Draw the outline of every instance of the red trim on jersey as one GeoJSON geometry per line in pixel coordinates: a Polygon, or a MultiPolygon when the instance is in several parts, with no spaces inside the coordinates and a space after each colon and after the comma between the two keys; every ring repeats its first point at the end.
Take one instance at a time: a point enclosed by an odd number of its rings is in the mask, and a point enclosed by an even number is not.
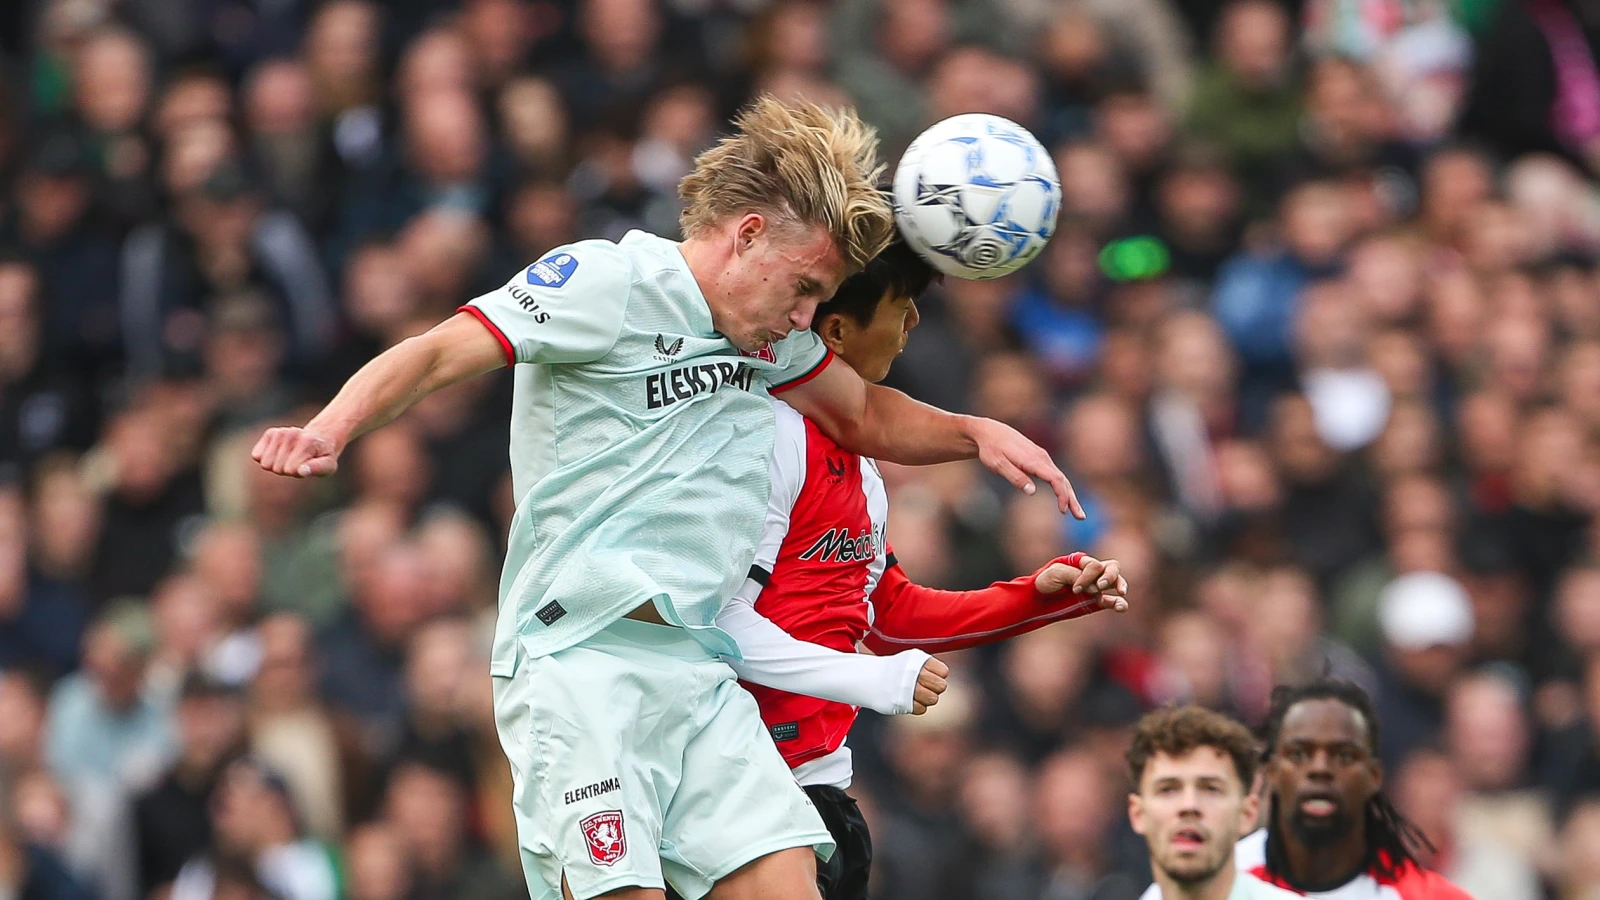
{"type": "MultiPolygon", "coordinates": [[[[1356,881],[1365,880],[1370,884],[1372,900],[1381,900],[1378,888],[1389,887],[1403,900],[1473,900],[1472,896],[1437,873],[1423,869],[1408,860],[1391,876],[1382,874],[1375,868],[1358,876],[1336,890],[1343,894],[1356,881]]],[[[1305,896],[1315,897],[1323,894],[1309,894],[1292,886],[1282,878],[1270,873],[1265,865],[1257,865],[1249,872],[1259,879],[1288,891],[1305,896]]],[[[1361,894],[1350,894],[1352,900],[1360,900],[1361,894]]]]}
{"type": "Polygon", "coordinates": [[[498,341],[506,357],[508,366],[514,366],[516,362],[514,350],[512,345],[503,333],[487,316],[482,310],[470,304],[466,304],[458,308],[458,312],[463,312],[472,316],[482,323],[498,341]]]}
{"type": "Polygon", "coordinates": [[[831,349],[825,348],[825,354],[814,366],[801,376],[786,382],[769,387],[768,392],[775,395],[799,386],[811,380],[821,373],[833,359],[834,355],[831,349]]]}

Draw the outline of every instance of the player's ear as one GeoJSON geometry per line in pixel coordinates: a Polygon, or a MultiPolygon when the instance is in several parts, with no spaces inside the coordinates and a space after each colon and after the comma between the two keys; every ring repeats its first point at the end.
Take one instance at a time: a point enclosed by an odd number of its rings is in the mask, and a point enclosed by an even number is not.
{"type": "Polygon", "coordinates": [[[733,233],[735,254],[742,254],[751,249],[756,239],[766,232],[768,224],[764,216],[758,212],[752,211],[746,213],[737,220],[733,233]]]}
{"type": "Polygon", "coordinates": [[[1135,792],[1128,795],[1128,812],[1130,824],[1134,832],[1142,836],[1146,833],[1144,822],[1142,797],[1135,792]]]}
{"type": "Polygon", "coordinates": [[[1240,809],[1241,833],[1249,829],[1252,824],[1256,822],[1260,807],[1260,794],[1250,786],[1245,792],[1240,809]]]}
{"type": "Polygon", "coordinates": [[[820,322],[816,327],[818,335],[833,353],[842,355],[845,342],[849,336],[854,323],[850,321],[848,316],[840,314],[818,313],[821,317],[820,322]]]}

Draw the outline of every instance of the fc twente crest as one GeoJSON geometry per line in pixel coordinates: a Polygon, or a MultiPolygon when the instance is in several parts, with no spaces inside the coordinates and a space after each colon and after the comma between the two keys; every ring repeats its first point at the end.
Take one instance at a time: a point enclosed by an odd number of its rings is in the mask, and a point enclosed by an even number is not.
{"type": "Polygon", "coordinates": [[[623,815],[619,809],[597,813],[581,820],[580,825],[592,861],[597,865],[611,866],[621,859],[627,852],[624,830],[623,815]]]}

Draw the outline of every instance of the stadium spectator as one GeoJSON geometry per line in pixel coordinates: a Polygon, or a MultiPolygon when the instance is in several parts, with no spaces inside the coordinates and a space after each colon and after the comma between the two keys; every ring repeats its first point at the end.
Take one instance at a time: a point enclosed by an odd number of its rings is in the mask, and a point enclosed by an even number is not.
{"type": "MultiPolygon", "coordinates": [[[[1043,841],[1040,765],[1066,751],[1119,759],[1138,713],[1167,698],[1201,697],[1260,726],[1272,686],[1336,673],[1371,690],[1395,794],[1459,795],[1448,845],[1496,844],[1544,876],[1546,897],[1575,900],[1594,886],[1600,763],[1600,267],[1594,28],[1582,3],[1151,0],[462,0],[153,0],[0,1],[0,823],[41,884],[59,873],[108,900],[145,900],[140,816],[192,818],[205,761],[189,735],[247,708],[249,744],[279,767],[311,835],[348,855],[353,894],[396,900],[425,886],[379,801],[402,747],[466,784],[469,857],[515,878],[520,863],[481,662],[494,578],[515,509],[505,452],[511,378],[470,380],[417,406],[331,482],[307,484],[261,474],[246,454],[259,427],[303,423],[357,367],[558,245],[640,226],[674,234],[676,177],[757,91],[858,106],[881,131],[886,161],[939,115],[976,110],[1012,116],[1051,148],[1064,188],[1058,232],[1037,261],[1003,280],[935,284],[921,302],[922,324],[888,382],[927,402],[1004,417],[1047,446],[1083,487],[1091,518],[1072,524],[970,466],[884,468],[895,556],[913,578],[948,589],[978,588],[1070,546],[1119,558],[1135,588],[1130,614],[1067,636],[1051,631],[947,659],[967,690],[966,713],[920,736],[866,715],[854,734],[859,794],[882,839],[875,898],[1036,900],[1065,885],[1062,846],[1120,847],[1130,834],[1043,841]],[[1436,572],[1461,588],[1398,617],[1386,586],[1436,572]],[[938,754],[936,773],[911,771],[908,746],[938,754]]],[[[213,894],[265,897],[272,886],[251,864],[221,860],[213,894]]]]}

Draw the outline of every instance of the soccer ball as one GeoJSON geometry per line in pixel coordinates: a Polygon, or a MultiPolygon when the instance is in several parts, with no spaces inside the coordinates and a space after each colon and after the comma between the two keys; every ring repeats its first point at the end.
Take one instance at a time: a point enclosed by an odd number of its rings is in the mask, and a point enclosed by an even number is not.
{"type": "Polygon", "coordinates": [[[893,186],[897,222],[906,242],[936,269],[948,275],[968,279],[990,279],[1012,273],[1034,258],[1053,234],[1061,199],[1060,184],[1051,156],[1032,134],[1017,124],[998,115],[961,114],[936,123],[915,139],[900,160],[893,186]]]}

